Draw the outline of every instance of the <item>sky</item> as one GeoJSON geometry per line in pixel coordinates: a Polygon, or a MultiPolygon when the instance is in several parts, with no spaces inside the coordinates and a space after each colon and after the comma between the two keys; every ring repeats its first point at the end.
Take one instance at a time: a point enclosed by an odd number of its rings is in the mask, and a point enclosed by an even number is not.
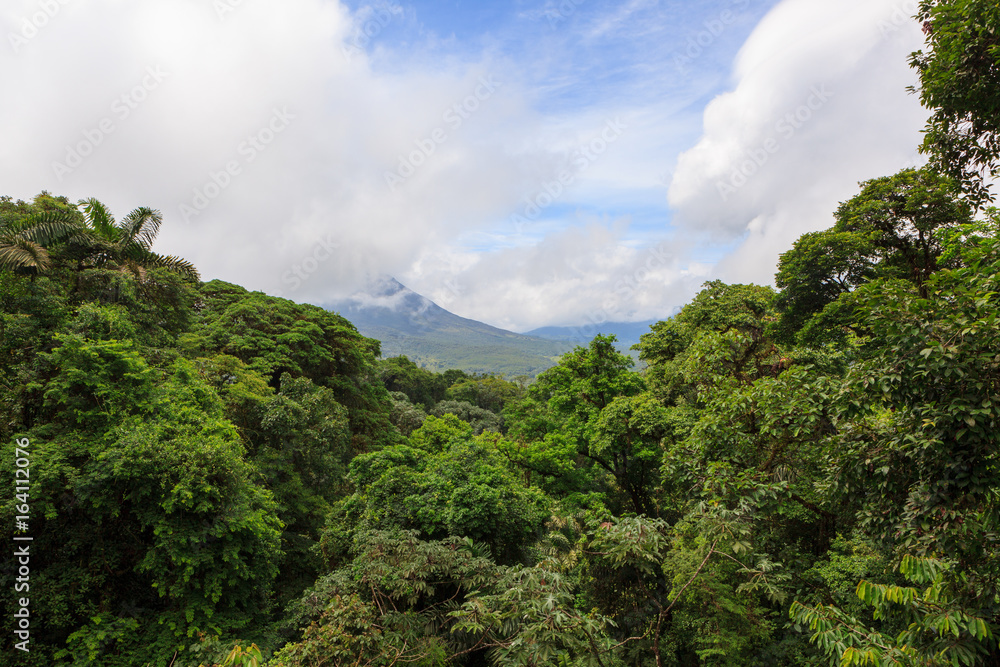
{"type": "Polygon", "coordinates": [[[192,260],[206,280],[217,278],[301,302],[327,305],[362,288],[374,276],[389,275],[459,315],[513,330],[668,318],[710,279],[771,285],[778,257],[803,233],[830,227],[836,205],[857,193],[859,182],[923,163],[916,151],[928,113],[906,88],[917,83],[907,57],[923,45],[914,0],[509,0],[376,0],[7,0],[0,8],[0,88],[0,193],[28,200],[43,190],[78,200],[96,196],[121,217],[140,205],[162,210],[165,222],[154,250],[192,260]]]}

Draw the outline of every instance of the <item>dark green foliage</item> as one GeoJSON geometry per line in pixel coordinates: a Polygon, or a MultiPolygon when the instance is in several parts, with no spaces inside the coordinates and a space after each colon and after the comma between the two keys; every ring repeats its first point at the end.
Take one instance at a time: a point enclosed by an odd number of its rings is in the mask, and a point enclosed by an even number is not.
{"type": "Polygon", "coordinates": [[[933,112],[927,125],[921,150],[931,155],[933,164],[956,180],[971,201],[980,206],[993,198],[987,181],[997,176],[1000,156],[1000,17],[1000,7],[991,0],[922,0],[917,17],[923,24],[928,50],[914,53],[910,61],[920,74],[919,92],[922,104],[933,112]]]}
{"type": "Polygon", "coordinates": [[[272,388],[278,389],[283,373],[310,379],[315,384],[333,390],[336,401],[348,409],[354,451],[370,451],[395,442],[398,436],[387,417],[390,404],[387,392],[376,379],[375,358],[378,353],[378,342],[362,337],[343,317],[314,306],[296,304],[288,300],[250,292],[217,280],[201,286],[199,290],[203,303],[192,332],[183,337],[180,344],[187,354],[195,356],[229,355],[238,359],[263,377],[272,388]]]}
{"type": "Polygon", "coordinates": [[[816,343],[844,336],[844,330],[865,331],[864,322],[856,316],[852,301],[842,298],[861,285],[879,278],[909,281],[926,297],[924,285],[930,276],[941,267],[939,260],[942,249],[936,230],[963,225],[971,221],[971,211],[952,181],[928,169],[906,169],[893,176],[873,179],[864,183],[858,195],[840,205],[836,213],[836,224],[828,230],[804,235],[780,258],[776,284],[782,291],[778,299],[778,307],[782,311],[780,327],[783,341],[792,342],[799,331],[799,340],[816,343]]]}
{"type": "Polygon", "coordinates": [[[437,541],[423,541],[413,532],[387,531],[360,534],[351,549],[355,556],[351,564],[321,579],[296,606],[300,624],[317,619],[305,629],[301,641],[287,646],[273,660],[276,667],[327,667],[363,664],[390,666],[402,662],[424,666],[454,664],[498,664],[524,666],[549,664],[602,665],[601,656],[610,653],[611,643],[602,632],[608,621],[596,614],[584,614],[572,608],[574,585],[560,574],[538,568],[509,568],[496,565],[470,539],[453,537],[437,541]]]}
{"type": "Polygon", "coordinates": [[[627,438],[616,438],[609,430],[607,421],[600,422],[605,410],[621,411],[623,405],[615,400],[639,396],[646,385],[641,377],[628,370],[633,364],[632,359],[616,351],[613,337],[597,336],[587,348],[578,347],[563,357],[558,365],[542,374],[528,390],[523,400],[505,410],[512,442],[506,446],[506,453],[530,474],[539,476],[538,484],[559,496],[596,491],[607,492],[617,510],[628,504],[633,512],[642,513],[650,510],[649,488],[654,482],[658,461],[641,445],[634,446],[627,438]],[[605,436],[599,445],[596,439],[602,430],[605,436]]]}
{"type": "MultiPolygon", "coordinates": [[[[236,429],[222,417],[222,402],[196,375],[190,362],[177,361],[167,376],[153,385],[154,370],[127,347],[69,339],[56,352],[63,369],[47,390],[47,400],[71,415],[25,435],[35,444],[32,467],[44,475],[33,487],[33,547],[42,558],[34,562],[40,607],[37,623],[40,656],[65,647],[65,657],[79,664],[134,664],[134,660],[166,664],[166,656],[187,643],[195,632],[218,632],[240,628],[268,611],[267,589],[277,573],[280,528],[271,494],[255,483],[256,471],[246,462],[236,429]],[[84,383],[80,370],[104,354],[110,371],[84,383]],[[107,388],[117,372],[136,384],[131,391],[107,388]],[[115,629],[105,640],[100,639],[109,628],[115,629]]],[[[13,523],[13,505],[6,500],[1,514],[8,525],[13,523]]],[[[13,461],[12,445],[5,445],[6,461],[13,461]]]]}
{"type": "Polygon", "coordinates": [[[437,404],[432,412],[434,416],[441,417],[447,414],[455,415],[460,419],[470,424],[475,434],[479,434],[485,431],[491,431],[499,433],[503,431],[503,420],[501,416],[465,401],[455,401],[443,401],[437,404]]]}
{"type": "Polygon", "coordinates": [[[450,384],[446,394],[447,399],[458,401],[465,401],[496,414],[501,414],[507,405],[523,396],[524,392],[523,386],[496,376],[464,377],[450,384]]]}
{"type": "Polygon", "coordinates": [[[393,404],[390,414],[390,421],[400,432],[403,436],[408,436],[422,425],[428,415],[421,408],[413,405],[405,394],[401,392],[390,392],[393,404]]]}
{"type": "MultiPolygon", "coordinates": [[[[453,415],[448,414],[441,418],[431,416],[409,437],[410,445],[390,447],[378,452],[357,457],[351,462],[349,479],[358,491],[341,503],[351,529],[383,530],[392,528],[413,529],[432,540],[454,535],[471,538],[488,546],[499,562],[511,563],[519,560],[547,517],[545,497],[535,489],[527,488],[507,469],[499,451],[496,434],[473,435],[472,428],[453,415]]],[[[341,530],[343,526],[333,525],[332,530],[341,530]]]]}
{"type": "Polygon", "coordinates": [[[449,385],[449,379],[444,376],[419,367],[405,356],[387,358],[379,363],[379,377],[389,392],[400,392],[406,395],[410,402],[426,411],[430,411],[436,403],[442,400],[449,385]]]}

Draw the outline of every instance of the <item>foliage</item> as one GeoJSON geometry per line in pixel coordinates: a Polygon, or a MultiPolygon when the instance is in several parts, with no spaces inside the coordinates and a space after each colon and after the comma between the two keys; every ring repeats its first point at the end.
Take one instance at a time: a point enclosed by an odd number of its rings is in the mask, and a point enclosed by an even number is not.
{"type": "MultiPolygon", "coordinates": [[[[634,451],[630,440],[633,432],[614,434],[610,415],[602,424],[601,417],[605,410],[622,413],[631,412],[623,403],[614,403],[616,399],[638,396],[645,387],[642,378],[628,370],[633,364],[632,359],[616,351],[613,336],[598,335],[587,348],[578,347],[563,357],[558,365],[542,374],[528,390],[524,399],[507,410],[504,417],[512,424],[510,435],[517,445],[506,447],[506,454],[528,471],[550,479],[545,481],[546,488],[563,494],[585,492],[601,488],[614,496],[616,504],[629,503],[636,513],[648,512],[651,506],[647,485],[655,480],[657,463],[642,446],[634,451]],[[596,436],[603,430],[603,440],[597,445],[596,436]]],[[[656,410],[647,402],[646,418],[656,410]]],[[[653,438],[646,424],[646,438],[653,438]]]]}
{"type": "Polygon", "coordinates": [[[842,326],[860,331],[866,323],[849,308],[836,308],[839,303],[851,303],[843,298],[861,285],[877,279],[897,279],[911,282],[926,297],[926,281],[940,266],[942,247],[936,231],[971,223],[971,210],[951,180],[926,169],[906,169],[892,176],[873,179],[861,184],[861,193],[838,206],[835,225],[828,230],[804,235],[780,258],[776,284],[782,290],[777,303],[782,312],[780,327],[784,339],[790,342],[801,331],[799,338],[817,342],[842,326]],[[817,326],[808,320],[823,315],[817,326]]]}
{"type": "Polygon", "coordinates": [[[600,655],[609,649],[609,642],[601,633],[605,620],[593,614],[584,615],[572,609],[572,585],[558,574],[535,568],[508,568],[492,563],[469,538],[450,537],[439,541],[423,541],[414,532],[376,532],[359,534],[354,549],[356,555],[351,565],[323,578],[298,604],[304,619],[316,619],[307,626],[300,642],[287,645],[273,660],[276,666],[373,664],[386,666],[403,662],[424,665],[454,664],[460,657],[487,657],[496,664],[528,665],[547,664],[600,665],[600,655]]]}
{"type": "Polygon", "coordinates": [[[842,665],[980,665],[997,643],[994,628],[988,619],[967,610],[956,598],[956,584],[961,587],[953,567],[937,559],[907,556],[901,560],[899,571],[912,583],[925,589],[908,586],[876,584],[863,580],[857,585],[857,595],[860,600],[874,609],[874,617],[881,620],[897,614],[909,623],[898,635],[893,636],[878,632],[832,606],[809,607],[794,602],[789,615],[795,622],[807,625],[813,633],[811,640],[842,665]]]}
{"type": "Polygon", "coordinates": [[[382,530],[393,528],[414,529],[432,540],[452,535],[468,537],[489,547],[498,561],[506,563],[517,561],[544,522],[546,499],[537,490],[525,487],[506,468],[497,448],[497,436],[489,434],[473,436],[471,427],[451,414],[440,418],[428,417],[423,426],[410,436],[410,446],[395,446],[355,458],[351,463],[348,479],[358,491],[342,503],[349,521],[359,529],[382,530]]]}
{"type": "Polygon", "coordinates": [[[916,18],[923,23],[928,50],[912,54],[910,62],[920,75],[919,91],[922,104],[933,112],[927,124],[921,150],[930,154],[934,165],[955,179],[972,202],[980,206],[993,198],[987,181],[998,176],[998,160],[1000,153],[1000,64],[1000,8],[991,0],[922,0],[916,18]]]}
{"type": "Polygon", "coordinates": [[[204,303],[191,332],[181,338],[180,346],[188,355],[209,357],[220,354],[235,357],[264,378],[272,388],[277,389],[284,373],[309,379],[317,385],[331,389],[337,401],[348,410],[353,449],[357,451],[370,451],[397,441],[398,433],[388,421],[389,396],[381,383],[375,381],[375,358],[378,353],[378,343],[360,336],[352,325],[340,316],[314,306],[296,304],[287,300],[254,293],[218,280],[201,285],[199,292],[204,303]]]}
{"type": "Polygon", "coordinates": [[[477,435],[486,431],[490,431],[499,433],[503,431],[503,420],[501,416],[465,401],[449,401],[438,402],[431,414],[440,417],[446,414],[454,415],[469,424],[477,435]]]}

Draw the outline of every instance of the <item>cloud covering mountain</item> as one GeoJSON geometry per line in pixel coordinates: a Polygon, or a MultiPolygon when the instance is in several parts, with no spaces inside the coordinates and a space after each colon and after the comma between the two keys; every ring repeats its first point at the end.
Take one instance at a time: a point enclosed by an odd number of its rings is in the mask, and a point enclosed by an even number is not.
{"type": "Polygon", "coordinates": [[[893,1],[715,0],[694,6],[680,1],[484,3],[453,8],[427,2],[357,4],[316,0],[11,1],[0,8],[0,80],[9,102],[0,108],[0,167],[4,193],[27,199],[43,189],[77,198],[97,196],[120,215],[141,204],[161,209],[167,219],[157,249],[191,259],[205,274],[302,301],[321,303],[351,293],[371,275],[390,273],[455,313],[510,329],[664,318],[710,277],[768,281],[777,256],[799,233],[827,226],[836,203],[854,193],[857,181],[894,171],[913,158],[925,114],[904,87],[914,82],[905,57],[921,43],[918,29],[906,17],[913,8],[893,1]]]}

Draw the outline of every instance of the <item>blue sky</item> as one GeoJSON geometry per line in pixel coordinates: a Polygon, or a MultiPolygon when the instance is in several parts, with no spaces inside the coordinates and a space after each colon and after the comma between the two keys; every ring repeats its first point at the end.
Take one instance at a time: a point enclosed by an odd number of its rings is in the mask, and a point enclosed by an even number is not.
{"type": "Polygon", "coordinates": [[[778,256],[800,234],[829,226],[836,203],[856,193],[858,183],[920,161],[915,151],[926,114],[904,88],[916,82],[905,57],[921,45],[912,0],[716,0],[695,3],[670,0],[477,2],[289,0],[101,0],[61,5],[45,15],[34,0],[11,0],[0,11],[6,47],[0,46],[0,83],[15,99],[0,110],[0,163],[6,194],[27,199],[44,189],[77,199],[97,196],[122,215],[139,204],[160,208],[166,220],[158,249],[194,260],[203,275],[322,305],[361,288],[369,275],[390,274],[458,314],[515,330],[609,320],[642,320],[668,317],[708,279],[768,283],[778,256]]]}

